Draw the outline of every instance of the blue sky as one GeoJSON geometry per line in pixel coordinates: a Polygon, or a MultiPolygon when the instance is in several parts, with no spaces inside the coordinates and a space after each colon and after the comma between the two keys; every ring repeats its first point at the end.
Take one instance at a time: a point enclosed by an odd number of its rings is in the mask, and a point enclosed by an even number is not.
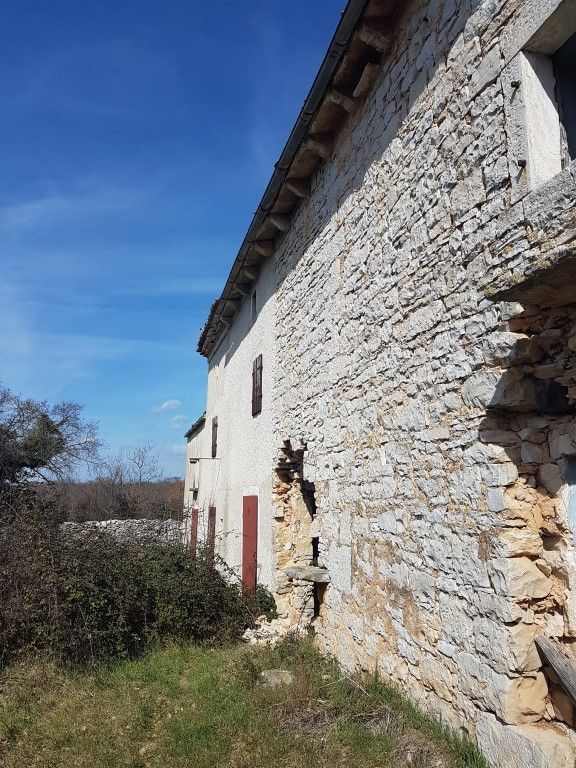
{"type": "Polygon", "coordinates": [[[165,474],[183,474],[183,433],[204,409],[206,362],[194,350],[211,303],[220,292],[244,234],[345,5],[345,0],[263,0],[211,3],[187,0],[9,0],[2,5],[2,42],[0,58],[0,382],[23,395],[55,401],[72,400],[84,404],[86,417],[98,421],[102,438],[111,450],[145,441],[156,444],[165,474]]]}

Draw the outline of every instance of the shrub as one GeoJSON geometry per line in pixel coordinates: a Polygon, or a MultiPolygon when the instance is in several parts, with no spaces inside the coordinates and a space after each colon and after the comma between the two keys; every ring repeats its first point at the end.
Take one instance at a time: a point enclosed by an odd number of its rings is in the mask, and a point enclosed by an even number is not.
{"type": "Polygon", "coordinates": [[[20,654],[40,650],[49,652],[63,662],[79,664],[132,657],[152,643],[169,639],[189,639],[201,643],[225,642],[237,638],[259,609],[201,553],[194,557],[181,546],[119,542],[103,532],[83,532],[74,535],[59,530],[50,508],[33,495],[19,492],[8,509],[3,502],[4,519],[0,525],[0,643],[2,664],[20,654]]]}

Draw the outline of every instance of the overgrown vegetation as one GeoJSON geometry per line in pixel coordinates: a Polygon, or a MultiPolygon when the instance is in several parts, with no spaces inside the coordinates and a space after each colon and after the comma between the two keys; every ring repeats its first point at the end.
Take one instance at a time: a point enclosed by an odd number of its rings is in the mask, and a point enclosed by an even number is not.
{"type": "Polygon", "coordinates": [[[200,643],[221,643],[237,638],[261,609],[256,600],[244,598],[239,587],[214,567],[212,559],[200,552],[194,556],[180,546],[120,542],[108,535],[92,531],[75,535],[57,526],[57,515],[49,504],[39,502],[37,495],[25,489],[13,489],[11,494],[4,493],[1,506],[0,547],[0,665],[24,654],[41,651],[66,664],[98,664],[107,660],[132,658],[152,644],[173,639],[188,639],[200,643]]]}
{"type": "Polygon", "coordinates": [[[293,768],[487,768],[474,746],[453,736],[374,677],[345,677],[336,664],[321,658],[310,643],[288,642],[274,651],[233,647],[216,649],[187,645],[158,650],[139,660],[121,664],[97,674],[66,673],[50,664],[18,664],[7,671],[1,683],[0,764],[7,768],[153,768],[267,768],[271,765],[293,768]],[[293,684],[268,689],[261,684],[261,669],[284,668],[294,672],[293,684]]]}

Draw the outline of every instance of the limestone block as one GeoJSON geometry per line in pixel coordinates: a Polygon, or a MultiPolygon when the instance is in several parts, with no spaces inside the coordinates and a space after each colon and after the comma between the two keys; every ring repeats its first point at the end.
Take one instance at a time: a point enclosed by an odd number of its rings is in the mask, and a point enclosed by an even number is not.
{"type": "Polygon", "coordinates": [[[556,464],[549,463],[540,467],[538,473],[538,479],[541,485],[553,496],[557,495],[564,483],[564,481],[560,467],[556,464]]]}
{"type": "Polygon", "coordinates": [[[541,430],[531,427],[519,430],[518,437],[522,440],[530,443],[539,444],[546,442],[546,433],[541,430]]]}
{"type": "Polygon", "coordinates": [[[543,463],[547,460],[548,456],[545,450],[541,446],[527,442],[522,444],[521,449],[521,459],[523,463],[535,463],[539,464],[543,463]]]}
{"type": "Polygon", "coordinates": [[[536,409],[536,402],[535,381],[521,369],[513,369],[481,371],[472,374],[464,384],[462,388],[462,395],[464,403],[469,407],[503,409],[517,412],[530,411],[536,409]]]}
{"type": "Polygon", "coordinates": [[[507,367],[521,365],[533,364],[541,360],[544,353],[537,341],[527,335],[509,332],[493,333],[485,340],[485,360],[489,365],[507,367]]]}
{"type": "Polygon", "coordinates": [[[495,670],[506,674],[516,672],[534,672],[541,668],[541,661],[534,640],[536,633],[535,625],[522,623],[512,626],[508,626],[483,618],[476,618],[473,624],[474,630],[475,645],[477,652],[487,659],[495,670]]]}
{"type": "Polygon", "coordinates": [[[495,768],[574,768],[576,757],[576,745],[565,730],[553,726],[543,725],[504,725],[498,721],[494,715],[488,712],[479,712],[476,725],[476,734],[479,745],[491,766],[495,768]]]}
{"type": "Polygon", "coordinates": [[[476,442],[463,453],[463,459],[466,464],[475,466],[479,464],[500,463],[506,463],[511,461],[510,455],[511,447],[506,447],[496,444],[476,442]]]}
{"type": "Polygon", "coordinates": [[[449,701],[453,698],[454,684],[453,675],[447,667],[439,661],[430,655],[426,655],[422,659],[419,666],[422,682],[425,686],[433,691],[443,699],[449,701]]]}
{"type": "Polygon", "coordinates": [[[452,192],[451,199],[452,209],[455,220],[459,218],[469,211],[469,210],[485,201],[486,197],[484,182],[481,169],[478,169],[459,182],[452,192]]]}
{"type": "Polygon", "coordinates": [[[505,698],[503,715],[502,719],[509,724],[516,724],[532,722],[536,722],[541,719],[545,711],[548,688],[545,677],[542,673],[536,673],[530,676],[521,677],[514,680],[505,698]]]}
{"type": "Polygon", "coordinates": [[[490,464],[486,465],[481,468],[481,476],[483,481],[486,485],[491,487],[504,486],[511,486],[518,480],[518,471],[515,465],[510,462],[505,464],[490,464]]]}
{"type": "Polygon", "coordinates": [[[520,556],[539,557],[543,551],[543,544],[541,536],[537,532],[524,528],[508,528],[501,532],[498,538],[494,541],[492,549],[493,553],[499,557],[511,558],[520,556]]]}
{"type": "Polygon", "coordinates": [[[488,489],[487,498],[487,504],[489,511],[496,513],[501,512],[510,506],[510,501],[501,487],[492,487],[488,489]]]}
{"type": "Polygon", "coordinates": [[[479,615],[485,617],[498,624],[503,623],[511,624],[517,622],[524,617],[524,611],[511,598],[491,593],[474,591],[470,596],[469,603],[474,606],[479,615]]]}
{"type": "Polygon", "coordinates": [[[484,708],[494,711],[505,723],[515,724],[538,721],[542,716],[546,706],[547,685],[543,674],[535,673],[521,677],[511,678],[506,675],[495,672],[490,666],[474,655],[461,652],[457,657],[460,691],[484,708]]]}
{"type": "Polygon", "coordinates": [[[573,442],[569,434],[557,434],[552,433],[549,439],[550,453],[551,458],[555,460],[565,455],[572,455],[576,454],[576,446],[573,442]]]}
{"type": "Polygon", "coordinates": [[[550,593],[551,583],[533,561],[526,557],[514,557],[512,558],[494,558],[489,564],[493,573],[492,581],[495,589],[498,594],[510,596],[518,600],[535,600],[542,599],[550,593]]]}

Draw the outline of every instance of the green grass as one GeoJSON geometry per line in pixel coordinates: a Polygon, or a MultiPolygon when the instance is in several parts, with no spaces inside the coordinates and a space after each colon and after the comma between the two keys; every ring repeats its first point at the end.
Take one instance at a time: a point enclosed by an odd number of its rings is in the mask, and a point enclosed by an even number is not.
{"type": "Polygon", "coordinates": [[[0,682],[0,764],[5,768],[213,768],[324,768],[436,768],[487,768],[474,746],[449,734],[439,723],[425,716],[389,686],[371,676],[345,677],[336,664],[320,657],[309,642],[288,642],[274,651],[239,647],[212,649],[188,645],[163,649],[96,674],[64,671],[48,663],[22,663],[6,670],[0,682]],[[274,668],[290,669],[295,682],[272,690],[261,685],[260,670],[274,668]]]}

